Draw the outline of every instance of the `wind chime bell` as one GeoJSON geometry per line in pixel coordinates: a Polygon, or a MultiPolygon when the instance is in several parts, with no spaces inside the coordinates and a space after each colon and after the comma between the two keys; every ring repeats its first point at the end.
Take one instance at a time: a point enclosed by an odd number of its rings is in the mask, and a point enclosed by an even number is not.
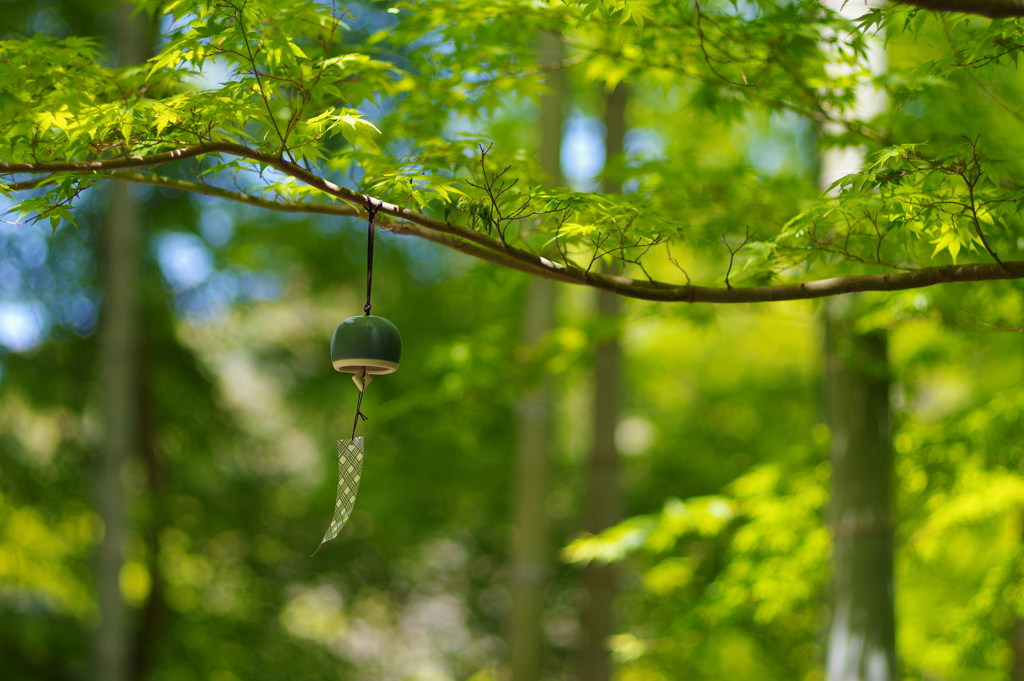
{"type": "Polygon", "coordinates": [[[338,325],[333,335],[330,348],[333,366],[336,371],[354,374],[353,379],[361,389],[366,386],[360,385],[365,375],[367,384],[371,376],[387,374],[397,371],[401,359],[402,343],[398,329],[392,322],[382,317],[371,315],[349,317],[338,325]]]}
{"type": "Polygon", "coordinates": [[[353,374],[353,380],[359,389],[351,437],[337,441],[339,479],[333,518],[314,555],[326,544],[336,538],[352,514],[361,479],[364,454],[364,441],[362,436],[355,436],[360,419],[367,420],[361,409],[364,392],[373,376],[396,372],[401,358],[402,342],[397,327],[387,319],[371,315],[371,298],[375,220],[377,212],[384,205],[367,198],[368,221],[366,301],[363,308],[365,315],[348,318],[338,325],[332,337],[330,346],[333,368],[340,372],[353,374]]]}

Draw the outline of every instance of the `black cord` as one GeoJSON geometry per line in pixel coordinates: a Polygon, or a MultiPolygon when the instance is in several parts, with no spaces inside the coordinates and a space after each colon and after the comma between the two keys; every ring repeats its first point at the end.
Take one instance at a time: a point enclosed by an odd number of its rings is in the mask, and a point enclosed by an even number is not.
{"type": "MultiPolygon", "coordinates": [[[[375,218],[378,211],[383,205],[383,201],[374,206],[373,200],[367,197],[368,203],[367,271],[366,300],[364,307],[365,314],[369,317],[372,305],[371,300],[373,257],[373,253],[375,230],[375,218]]],[[[360,420],[365,421],[369,419],[361,411],[361,404],[367,383],[367,369],[364,365],[362,373],[362,382],[358,395],[351,439],[355,438],[356,429],[360,420]]]]}
{"type": "Polygon", "coordinates": [[[355,438],[356,429],[359,422],[360,418],[364,421],[368,420],[368,417],[361,412],[361,404],[364,391],[366,387],[366,367],[363,367],[362,377],[363,381],[362,386],[359,391],[356,408],[356,413],[354,419],[351,439],[355,438]]]}
{"type": "Polygon", "coordinates": [[[368,199],[368,212],[369,216],[368,225],[367,250],[367,275],[366,302],[364,305],[364,311],[367,316],[370,316],[371,306],[371,296],[374,240],[375,230],[375,217],[380,208],[384,205],[382,201],[375,206],[372,199],[368,199]]]}

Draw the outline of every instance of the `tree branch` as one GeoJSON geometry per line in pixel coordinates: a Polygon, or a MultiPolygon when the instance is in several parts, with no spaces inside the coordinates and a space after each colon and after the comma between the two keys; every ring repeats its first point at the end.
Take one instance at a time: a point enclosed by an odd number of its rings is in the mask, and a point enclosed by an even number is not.
{"type": "Polygon", "coordinates": [[[110,171],[99,176],[117,180],[181,190],[229,200],[258,207],[282,212],[332,215],[342,217],[361,217],[366,214],[357,208],[343,205],[312,202],[281,201],[242,192],[225,189],[211,185],[171,177],[132,171],[110,171]]]}
{"type": "MultiPolygon", "coordinates": [[[[275,200],[246,193],[170,177],[131,171],[111,171],[100,176],[116,180],[158,186],[212,196],[279,212],[318,214],[342,217],[361,217],[365,214],[359,209],[342,205],[311,202],[294,202],[275,200]]],[[[382,229],[398,234],[415,236],[497,265],[535,275],[572,283],[573,281],[511,258],[502,253],[483,248],[452,235],[436,232],[412,223],[378,218],[377,223],[382,229]]],[[[41,180],[25,184],[25,188],[31,188],[45,181],[41,180]]],[[[13,189],[18,185],[9,185],[13,189]]]]}
{"type": "Polygon", "coordinates": [[[974,14],[991,18],[1001,18],[1024,17],[1024,0],[892,0],[896,4],[901,4],[938,12],[950,12],[966,14],[974,14]]]}
{"type": "MultiPolygon", "coordinates": [[[[1005,262],[998,264],[971,264],[932,267],[879,275],[855,275],[781,285],[716,288],[638,280],[627,277],[587,271],[570,262],[561,264],[458,225],[381,201],[380,213],[400,220],[388,223],[388,229],[396,233],[414,235],[497,265],[564,282],[589,286],[628,297],[653,301],[728,304],[810,299],[861,291],[893,291],[919,288],[945,283],[1024,278],[1024,262],[1005,262]]],[[[62,162],[27,164],[0,163],[0,176],[29,173],[82,172],[117,180],[157,185],[214,196],[283,212],[302,212],[343,216],[362,215],[362,211],[343,206],[313,202],[285,202],[169,177],[126,171],[130,168],[149,167],[172,161],[209,154],[224,153],[246,158],[274,168],[328,194],[364,209],[380,200],[340,186],[278,156],[232,143],[212,143],[150,155],[82,162],[62,162]]],[[[10,186],[27,189],[45,182],[44,177],[40,182],[18,183],[10,186]]]]}
{"type": "Polygon", "coordinates": [[[519,256],[526,254],[526,262],[535,261],[535,257],[520,250],[500,245],[497,240],[462,226],[424,215],[410,209],[401,207],[338,185],[278,155],[256,150],[237,143],[223,142],[212,142],[144,156],[132,156],[82,162],[0,163],[0,176],[22,173],[96,172],[133,168],[152,167],[169,162],[211,154],[227,154],[248,159],[275,169],[321,191],[368,210],[372,204],[379,212],[415,223],[433,230],[454,235],[485,247],[503,251],[518,251],[519,256]]]}

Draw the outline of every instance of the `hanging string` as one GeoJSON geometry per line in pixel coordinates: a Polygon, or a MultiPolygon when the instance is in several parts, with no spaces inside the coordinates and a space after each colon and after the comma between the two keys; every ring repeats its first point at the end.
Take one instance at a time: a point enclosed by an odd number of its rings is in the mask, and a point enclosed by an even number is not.
{"type": "MultiPolygon", "coordinates": [[[[377,213],[383,205],[383,201],[375,205],[373,200],[367,197],[368,201],[367,270],[366,299],[364,306],[365,315],[370,316],[371,306],[372,273],[373,265],[373,253],[375,230],[375,218],[377,213]]],[[[364,365],[362,372],[362,380],[359,390],[351,438],[354,439],[359,420],[365,421],[369,418],[361,412],[361,405],[365,389],[367,385],[367,369],[364,365]]]]}
{"type": "Polygon", "coordinates": [[[363,383],[358,393],[356,412],[354,419],[351,439],[355,438],[356,429],[361,419],[365,421],[369,419],[361,411],[361,403],[363,398],[363,394],[366,386],[366,367],[363,367],[362,375],[363,383]]]}
{"type": "Polygon", "coordinates": [[[367,254],[367,272],[366,301],[364,305],[364,311],[367,316],[370,316],[371,304],[372,271],[373,265],[373,253],[375,229],[375,217],[380,208],[384,205],[382,201],[375,206],[372,199],[368,199],[368,211],[369,217],[368,221],[367,254]]]}

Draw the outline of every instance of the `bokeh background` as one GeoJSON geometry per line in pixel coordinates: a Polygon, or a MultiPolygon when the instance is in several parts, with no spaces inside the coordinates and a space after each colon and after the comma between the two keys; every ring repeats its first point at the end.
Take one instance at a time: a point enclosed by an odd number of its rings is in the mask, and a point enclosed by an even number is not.
{"type": "MultiPolygon", "coordinates": [[[[579,559],[596,553],[619,564],[614,636],[608,640],[618,679],[824,679],[831,545],[825,517],[830,487],[829,432],[822,395],[827,351],[824,303],[806,302],[719,308],[624,301],[617,322],[600,318],[592,290],[558,288],[555,325],[534,345],[523,342],[528,279],[409,237],[378,233],[373,310],[397,323],[406,345],[400,372],[374,381],[365,400],[366,465],[355,512],[338,539],[310,558],[332,514],[336,480],[335,440],[349,434],[356,393],[349,377],[332,372],[327,345],[335,325],[362,309],[366,224],[354,219],[282,215],[157,188],[132,188],[142,213],[140,442],[119,473],[127,495],[120,593],[128,608],[130,678],[155,680],[326,679],[509,679],[513,512],[520,401],[549,376],[554,386],[549,478],[543,498],[552,565],[543,577],[543,679],[580,679],[581,615],[587,601],[579,559]],[[564,551],[582,532],[593,424],[593,352],[611,333],[621,349],[620,410],[614,429],[624,525],[595,548],[564,551]]],[[[887,332],[895,465],[897,642],[905,678],[982,680],[1008,678],[1024,599],[1021,589],[1024,336],[1020,335],[1024,288],[1018,283],[983,283],[860,298],[846,306],[858,333],[887,332]]],[[[98,618],[96,556],[105,528],[96,508],[104,397],[96,330],[104,306],[98,240],[111,188],[101,186],[82,197],[75,227],[0,221],[0,677],[15,679],[91,679],[98,618]]],[[[625,152],[634,169],[651,159],[673,158],[707,172],[708,192],[735,192],[737,205],[756,203],[763,219],[786,215],[818,192],[814,129],[794,116],[720,118],[691,110],[661,84],[638,82],[630,96],[625,152]]],[[[562,170],[568,183],[583,190],[597,188],[604,163],[603,91],[570,71],[562,144],[562,170]]],[[[109,2],[52,0],[4,4],[0,38],[34,34],[111,36],[118,15],[109,2]]],[[[1011,114],[987,101],[921,101],[916,136],[933,140],[982,129],[1014,149],[1011,114]]],[[[479,123],[500,144],[537,148],[537,103],[513,99],[479,123]]],[[[370,33],[387,20],[384,5],[352,4],[353,30],[370,33]]],[[[916,58],[923,41],[892,42],[889,59],[916,58]]],[[[1020,101],[1019,77],[1013,72],[997,84],[1011,101],[1020,101]]]]}

